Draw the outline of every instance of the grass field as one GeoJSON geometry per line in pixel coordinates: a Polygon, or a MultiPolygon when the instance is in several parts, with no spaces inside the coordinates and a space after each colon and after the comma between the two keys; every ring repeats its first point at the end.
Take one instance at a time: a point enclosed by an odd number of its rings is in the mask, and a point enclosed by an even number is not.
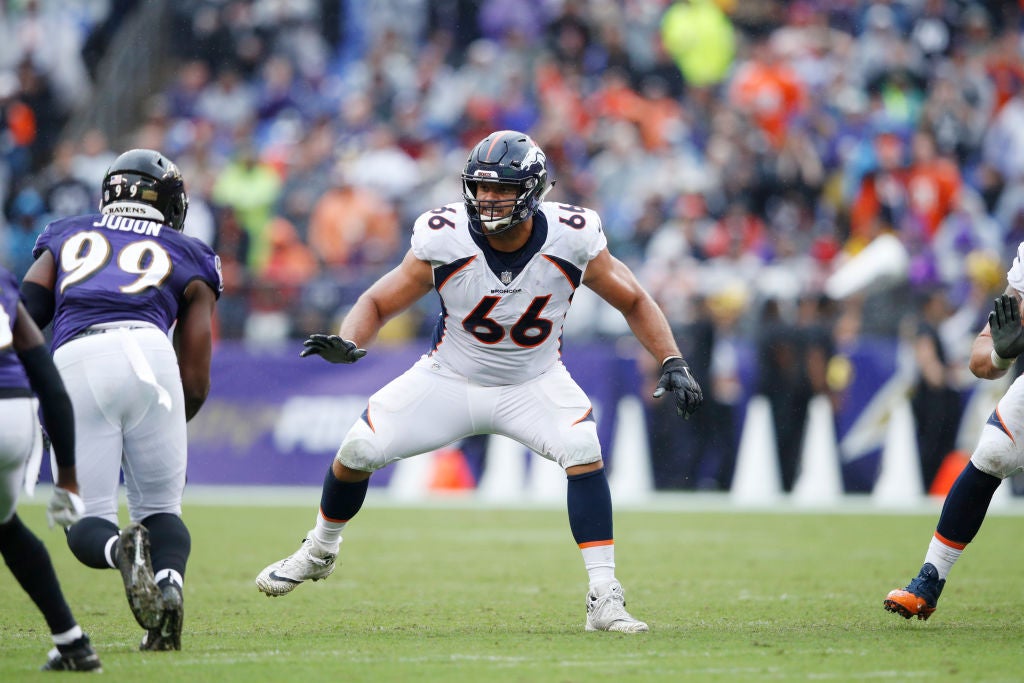
{"type": "MultiPolygon", "coordinates": [[[[48,543],[69,601],[100,653],[108,680],[126,681],[452,681],[588,683],[594,681],[814,681],[901,680],[982,682],[1021,680],[1024,551],[1019,516],[992,516],[954,571],[935,615],[928,622],[906,621],[880,608],[886,591],[905,584],[918,569],[936,518],[934,514],[886,515],[868,513],[816,514],[682,510],[647,512],[623,509],[616,518],[618,576],[626,587],[629,609],[652,626],[646,635],[583,632],[586,577],[562,510],[496,510],[470,506],[386,507],[371,499],[347,534],[338,571],[326,581],[304,585],[286,597],[268,599],[257,591],[252,580],[261,567],[293,551],[312,522],[317,498],[312,494],[305,506],[220,506],[189,503],[184,514],[193,534],[193,552],[186,583],[186,620],[181,653],[140,653],[136,649],[141,634],[127,608],[117,572],[86,569],[72,558],[60,534],[46,529],[42,497],[20,509],[23,518],[48,543]]],[[[5,569],[0,597],[0,681],[52,680],[53,674],[36,673],[50,645],[44,621],[5,569]]]]}

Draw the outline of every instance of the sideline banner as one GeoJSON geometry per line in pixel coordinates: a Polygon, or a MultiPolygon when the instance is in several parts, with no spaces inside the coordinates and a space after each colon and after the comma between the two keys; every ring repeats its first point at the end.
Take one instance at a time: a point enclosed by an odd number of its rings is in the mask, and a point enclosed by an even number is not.
{"type": "MultiPolygon", "coordinates": [[[[299,358],[300,342],[279,351],[247,350],[243,345],[220,343],[212,361],[212,392],[200,413],[189,423],[189,484],[246,484],[319,485],[337,449],[352,423],[360,418],[370,395],[411,366],[428,349],[427,342],[420,341],[400,346],[375,346],[358,364],[334,365],[317,358],[299,358]]],[[[614,411],[605,408],[617,404],[622,395],[639,391],[635,360],[616,356],[608,345],[573,345],[564,363],[593,402],[601,440],[607,453],[614,428],[614,411]]],[[[393,465],[373,475],[372,486],[387,485],[393,465]]]]}
{"type": "MultiPolygon", "coordinates": [[[[371,394],[412,365],[429,348],[426,341],[374,346],[366,357],[353,365],[334,365],[317,358],[299,358],[300,340],[276,350],[253,349],[236,342],[220,342],[213,353],[211,393],[201,412],[189,423],[189,484],[319,486],[337,448],[352,423],[360,417],[371,394]]],[[[845,493],[870,491],[878,474],[880,450],[886,434],[891,395],[901,393],[897,369],[898,341],[866,338],[840,354],[849,361],[851,373],[835,416],[845,493]]],[[[640,396],[646,388],[633,357],[621,354],[615,344],[570,342],[563,360],[577,382],[591,398],[605,457],[614,473],[616,424],[622,398],[640,396]]],[[[743,400],[744,409],[754,382],[753,353],[741,353],[740,379],[745,388],[743,400]]],[[[375,474],[370,483],[377,488],[389,484],[394,464],[375,474]]],[[[50,458],[44,458],[39,480],[52,482],[50,458]]],[[[628,434],[640,433],[633,424],[628,434]]],[[[742,429],[742,418],[735,429],[742,429]]]]}

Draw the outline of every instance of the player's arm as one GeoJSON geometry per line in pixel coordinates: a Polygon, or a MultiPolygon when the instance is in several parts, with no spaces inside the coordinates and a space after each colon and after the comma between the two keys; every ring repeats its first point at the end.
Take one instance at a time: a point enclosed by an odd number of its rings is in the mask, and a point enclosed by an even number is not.
{"type": "Polygon", "coordinates": [[[360,347],[372,342],[386,321],[408,308],[428,292],[433,286],[433,276],[430,264],[417,258],[410,249],[399,265],[371,285],[358,299],[341,324],[338,334],[313,334],[304,341],[300,357],[318,355],[332,363],[354,363],[366,355],[366,350],[360,347]]]}
{"type": "Polygon", "coordinates": [[[661,364],[662,373],[653,396],[657,399],[667,392],[674,396],[678,414],[687,417],[695,412],[703,401],[702,390],[682,357],[664,313],[626,265],[617,259],[605,247],[588,265],[583,282],[602,298],[621,312],[640,344],[661,364]]]}
{"type": "Polygon", "coordinates": [[[1024,351],[1024,329],[1021,325],[1020,296],[1012,287],[1008,287],[1004,294],[995,299],[988,321],[973,342],[969,365],[971,372],[976,376],[983,379],[996,379],[1002,377],[1013,364],[1015,358],[1024,351]]]}
{"type": "Polygon", "coordinates": [[[338,335],[360,347],[370,344],[387,321],[407,309],[433,289],[433,271],[429,263],[418,258],[409,249],[400,264],[372,284],[358,299],[341,324],[338,335]]]}
{"type": "Polygon", "coordinates": [[[652,297],[640,284],[630,269],[622,262],[610,254],[609,249],[603,249],[588,265],[582,282],[620,312],[624,317],[636,338],[659,363],[672,356],[681,356],[680,352],[665,316],[652,297]]]}
{"type": "Polygon", "coordinates": [[[31,318],[40,329],[44,329],[52,320],[55,308],[53,289],[55,285],[57,272],[55,262],[52,255],[49,251],[44,251],[29,268],[23,279],[21,287],[21,297],[31,318]]]}
{"type": "Polygon", "coordinates": [[[212,321],[216,300],[216,295],[209,285],[201,280],[194,280],[185,288],[183,305],[179,309],[177,322],[174,332],[174,344],[178,359],[184,393],[186,420],[191,420],[198,412],[207,398],[210,387],[210,371],[212,352],[212,321]]]}
{"type": "Polygon", "coordinates": [[[42,333],[33,320],[24,304],[19,302],[13,332],[13,346],[26,372],[32,389],[39,400],[44,425],[50,440],[57,466],[56,485],[74,493],[78,491],[75,463],[75,439],[73,407],[65,386],[48,350],[42,333]]]}

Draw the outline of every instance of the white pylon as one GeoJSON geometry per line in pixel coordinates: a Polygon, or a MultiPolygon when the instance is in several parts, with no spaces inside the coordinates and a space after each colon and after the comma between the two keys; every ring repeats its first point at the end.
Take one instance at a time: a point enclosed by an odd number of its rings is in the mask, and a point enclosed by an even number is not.
{"type": "Polygon", "coordinates": [[[528,460],[527,485],[527,490],[530,500],[540,502],[562,502],[566,501],[567,479],[564,470],[555,463],[540,456],[533,452],[529,452],[528,460]]]}
{"type": "Polygon", "coordinates": [[[918,505],[925,495],[922,479],[914,419],[909,400],[904,396],[900,396],[894,403],[890,415],[880,461],[879,473],[871,494],[872,500],[877,505],[888,507],[908,507],[918,505]]]}
{"type": "Polygon", "coordinates": [[[649,442],[644,406],[638,396],[626,395],[619,402],[617,409],[617,420],[609,467],[609,485],[615,502],[631,503],[644,501],[648,499],[654,488],[649,442]]]}
{"type": "Polygon", "coordinates": [[[397,500],[406,501],[419,500],[427,497],[431,475],[435,460],[436,452],[432,451],[417,456],[400,460],[395,463],[393,472],[387,487],[388,494],[397,500]]]}
{"type": "Polygon", "coordinates": [[[483,471],[477,490],[479,497],[484,500],[493,501],[521,501],[526,483],[526,449],[519,443],[507,437],[499,435],[489,435],[483,471]]]}
{"type": "Polygon", "coordinates": [[[843,494],[842,475],[835,430],[833,409],[829,398],[824,395],[816,395],[810,400],[801,456],[799,473],[792,492],[792,498],[797,504],[815,506],[831,505],[838,502],[843,494]]]}
{"type": "Polygon", "coordinates": [[[1002,480],[1000,485],[994,493],[990,503],[989,509],[999,509],[1008,507],[1012,505],[1014,500],[1011,477],[1007,477],[1002,480]]]}
{"type": "Polygon", "coordinates": [[[730,490],[731,499],[739,505],[762,505],[776,503],[782,494],[782,488],[778,462],[778,454],[774,429],[768,399],[762,395],[754,395],[748,402],[741,437],[734,476],[730,490]]]}

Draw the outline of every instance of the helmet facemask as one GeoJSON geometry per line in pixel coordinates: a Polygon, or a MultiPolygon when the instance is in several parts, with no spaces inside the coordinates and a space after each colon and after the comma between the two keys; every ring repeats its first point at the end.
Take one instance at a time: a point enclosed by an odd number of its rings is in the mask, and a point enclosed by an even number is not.
{"type": "Polygon", "coordinates": [[[497,181],[490,179],[475,182],[464,178],[464,195],[467,206],[471,206],[470,214],[479,221],[484,235],[496,235],[506,231],[525,221],[534,213],[536,206],[531,207],[531,198],[538,179],[530,177],[521,182],[497,181]],[[481,199],[476,196],[481,182],[515,188],[516,195],[507,194],[505,199],[481,199]]]}
{"type": "Polygon", "coordinates": [[[471,229],[486,236],[495,236],[511,229],[529,219],[536,213],[550,188],[547,178],[546,158],[542,150],[525,134],[514,131],[497,131],[481,141],[472,151],[462,174],[464,202],[469,216],[471,229]],[[514,189],[515,194],[509,193],[504,198],[480,200],[478,193],[480,183],[494,184],[514,189]]]}

